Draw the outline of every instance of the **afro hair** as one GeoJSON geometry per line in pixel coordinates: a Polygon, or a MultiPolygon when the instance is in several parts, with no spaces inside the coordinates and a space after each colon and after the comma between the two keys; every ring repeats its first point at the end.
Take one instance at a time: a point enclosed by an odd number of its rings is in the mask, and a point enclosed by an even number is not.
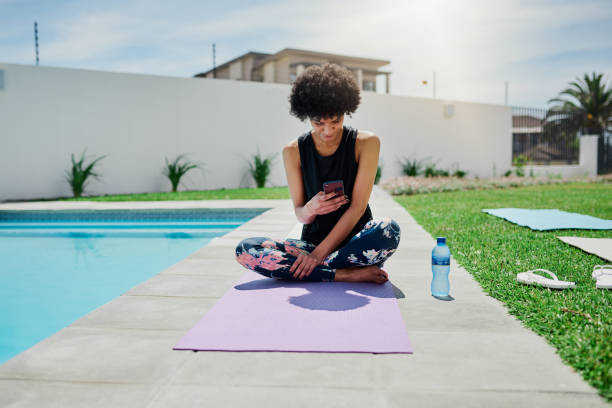
{"type": "Polygon", "coordinates": [[[290,113],[303,121],[308,118],[329,118],[355,112],[360,102],[359,88],[353,74],[347,69],[335,64],[328,63],[322,66],[314,65],[304,70],[294,82],[289,99],[291,108],[290,113]]]}

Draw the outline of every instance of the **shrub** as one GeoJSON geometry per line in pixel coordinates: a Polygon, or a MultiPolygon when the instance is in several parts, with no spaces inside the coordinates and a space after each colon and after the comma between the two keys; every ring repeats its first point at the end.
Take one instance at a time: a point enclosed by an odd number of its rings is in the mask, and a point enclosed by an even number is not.
{"type": "Polygon", "coordinates": [[[435,163],[429,163],[425,165],[425,168],[423,173],[425,177],[433,177],[435,176],[436,170],[435,163]]]}
{"type": "Polygon", "coordinates": [[[173,162],[169,162],[167,157],[165,158],[166,166],[163,173],[167,176],[172,186],[172,192],[176,192],[181,179],[187,172],[195,168],[201,168],[201,164],[194,163],[189,161],[185,161],[181,164],[181,160],[187,156],[186,154],[182,154],[178,156],[173,162]]]}
{"type": "Polygon", "coordinates": [[[257,154],[252,155],[252,161],[249,165],[249,170],[256,184],[257,188],[261,188],[264,187],[267,180],[271,171],[271,169],[274,163],[274,160],[277,155],[276,153],[269,155],[265,158],[260,154],[258,148],[257,154]]]}
{"type": "Polygon", "coordinates": [[[437,168],[436,169],[437,162],[429,162],[425,167],[424,173],[425,177],[448,177],[449,175],[449,171],[437,168]]]}
{"type": "Polygon", "coordinates": [[[382,175],[382,159],[381,159],[378,164],[374,184],[378,184],[382,175]]]}
{"type": "MultiPolygon", "coordinates": [[[[467,171],[461,170],[459,168],[457,163],[453,163],[449,171],[451,176],[459,178],[463,178],[467,175],[467,171]]],[[[493,166],[495,166],[494,163],[493,166]]]]}
{"type": "Polygon", "coordinates": [[[107,156],[105,155],[101,156],[89,163],[85,165],[85,149],[80,157],[79,161],[75,161],[74,154],[71,153],[71,157],[72,165],[71,169],[66,171],[66,179],[70,185],[74,197],[79,197],[83,194],[89,178],[92,177],[99,179],[99,174],[95,172],[95,167],[100,160],[107,156]]]}
{"type": "Polygon", "coordinates": [[[382,187],[394,195],[407,195],[436,192],[464,190],[478,190],[485,189],[519,187],[547,184],[557,184],[579,182],[587,182],[612,183],[612,175],[607,176],[587,177],[580,177],[564,179],[537,177],[530,178],[513,176],[509,177],[485,179],[481,180],[475,177],[472,179],[462,179],[451,177],[427,178],[403,176],[386,180],[382,187]]]}
{"type": "Polygon", "coordinates": [[[516,167],[515,172],[516,176],[521,177],[525,176],[524,167],[527,161],[527,157],[526,156],[521,154],[522,155],[519,155],[513,159],[513,165],[516,167]]]}
{"type": "Polygon", "coordinates": [[[401,164],[403,174],[407,176],[417,176],[422,174],[423,165],[421,161],[414,159],[405,158],[400,160],[400,166],[401,164]]]}

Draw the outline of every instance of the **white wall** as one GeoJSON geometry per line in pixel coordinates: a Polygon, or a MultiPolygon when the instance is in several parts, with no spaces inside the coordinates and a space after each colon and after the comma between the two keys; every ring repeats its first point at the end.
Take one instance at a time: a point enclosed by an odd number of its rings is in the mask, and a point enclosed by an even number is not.
{"type": "Polygon", "coordinates": [[[373,131],[381,137],[381,156],[383,164],[383,179],[400,175],[402,170],[398,160],[407,157],[437,161],[437,167],[448,168],[454,164],[463,170],[467,170],[471,176],[492,177],[494,166],[498,175],[500,170],[506,171],[512,165],[511,107],[462,102],[453,102],[427,98],[404,97],[368,92],[362,92],[362,103],[353,119],[345,119],[355,127],[373,131]],[[444,104],[454,105],[454,116],[444,117],[444,104]]]}
{"type": "MultiPolygon", "coordinates": [[[[198,78],[180,78],[8,64],[0,64],[0,70],[4,70],[4,89],[0,89],[0,200],[46,198],[72,195],[63,175],[70,164],[70,154],[79,155],[85,147],[91,156],[108,155],[100,164],[101,181],[92,180],[87,191],[93,194],[168,191],[171,185],[162,174],[165,156],[171,159],[181,153],[191,153],[190,159],[206,162],[205,172],[192,171],[184,179],[184,189],[234,188],[254,185],[247,173],[246,159],[259,147],[262,153],[280,152],[283,145],[311,128],[288,114],[290,85],[198,78]]],[[[511,166],[511,112],[510,107],[460,102],[455,102],[455,115],[449,118],[443,115],[444,100],[362,93],[362,104],[352,118],[346,116],[345,124],[377,133],[382,141],[383,178],[400,175],[398,158],[412,156],[421,159],[430,157],[444,168],[456,163],[463,169],[481,177],[491,176],[493,163],[500,175],[511,166]]],[[[280,153],[270,178],[270,185],[287,185],[280,153]]]]}

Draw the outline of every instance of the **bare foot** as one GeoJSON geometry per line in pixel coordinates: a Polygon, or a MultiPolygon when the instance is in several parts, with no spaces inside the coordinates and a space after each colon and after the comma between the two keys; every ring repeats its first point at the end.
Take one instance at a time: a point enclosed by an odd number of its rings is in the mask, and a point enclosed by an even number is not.
{"type": "Polygon", "coordinates": [[[337,269],[336,272],[334,281],[351,282],[372,282],[382,284],[388,280],[388,274],[378,266],[373,265],[369,266],[341,269],[337,269]]]}

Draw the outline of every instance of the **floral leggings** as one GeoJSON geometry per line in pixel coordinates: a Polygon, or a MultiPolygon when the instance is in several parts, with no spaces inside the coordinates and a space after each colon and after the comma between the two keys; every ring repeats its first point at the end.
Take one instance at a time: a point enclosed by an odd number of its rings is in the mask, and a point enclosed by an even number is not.
{"type": "MultiPolygon", "coordinates": [[[[328,255],[321,264],[316,266],[309,275],[302,279],[309,281],[334,281],[336,269],[373,265],[382,266],[386,260],[395,252],[400,240],[400,228],[397,222],[388,218],[376,220],[370,220],[363,229],[348,241],[346,245],[328,255]]],[[[239,263],[248,269],[271,278],[295,280],[290,268],[300,253],[313,251],[316,246],[308,242],[295,239],[289,239],[278,241],[263,237],[255,237],[242,240],[236,247],[236,258],[239,263]]]]}

